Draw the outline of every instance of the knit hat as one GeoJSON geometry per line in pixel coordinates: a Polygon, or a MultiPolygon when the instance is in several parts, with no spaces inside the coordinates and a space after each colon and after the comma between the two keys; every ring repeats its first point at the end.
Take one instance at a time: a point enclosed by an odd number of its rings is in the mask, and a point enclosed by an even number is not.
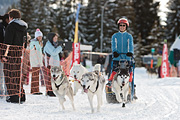
{"type": "Polygon", "coordinates": [[[43,33],[39,30],[41,29],[36,29],[35,35],[35,39],[36,38],[40,36],[44,37],[43,36],[43,33]]]}

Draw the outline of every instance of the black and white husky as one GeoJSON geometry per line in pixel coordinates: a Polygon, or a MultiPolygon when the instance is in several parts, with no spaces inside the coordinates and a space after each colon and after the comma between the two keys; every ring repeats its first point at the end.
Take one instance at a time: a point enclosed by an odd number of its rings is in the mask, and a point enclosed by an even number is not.
{"type": "Polygon", "coordinates": [[[85,93],[87,93],[89,102],[91,107],[91,112],[94,113],[93,103],[93,99],[94,95],[97,95],[97,99],[98,103],[97,109],[98,113],[100,111],[100,107],[102,104],[102,96],[105,83],[105,80],[103,76],[99,75],[94,72],[89,72],[82,75],[81,83],[83,87],[85,93]]]}
{"type": "Polygon", "coordinates": [[[55,66],[53,67],[52,65],[51,70],[51,81],[52,89],[55,95],[59,98],[59,102],[61,105],[63,110],[65,110],[65,108],[63,103],[66,101],[65,96],[66,95],[68,96],[71,102],[73,109],[75,110],[74,104],[73,91],[73,90],[70,83],[65,74],[64,71],[63,71],[61,66],[57,67],[55,66]]]}
{"type": "Polygon", "coordinates": [[[129,81],[130,75],[129,70],[129,66],[127,61],[123,62],[119,62],[119,65],[120,63],[119,69],[113,79],[112,84],[112,89],[114,92],[116,96],[117,101],[121,103],[122,103],[122,107],[125,107],[125,103],[127,102],[127,99],[129,91],[129,81]]]}

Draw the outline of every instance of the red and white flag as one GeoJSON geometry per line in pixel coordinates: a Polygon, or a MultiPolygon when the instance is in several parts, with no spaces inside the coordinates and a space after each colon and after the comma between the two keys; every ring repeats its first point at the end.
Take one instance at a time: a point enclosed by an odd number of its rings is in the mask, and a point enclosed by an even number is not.
{"type": "Polygon", "coordinates": [[[161,77],[162,78],[170,76],[169,75],[169,68],[168,57],[168,53],[167,44],[165,43],[163,47],[162,61],[161,68],[161,75],[160,73],[161,77]]]}
{"type": "Polygon", "coordinates": [[[72,65],[72,67],[74,63],[79,64],[80,64],[80,43],[73,43],[73,54],[72,65]]]}

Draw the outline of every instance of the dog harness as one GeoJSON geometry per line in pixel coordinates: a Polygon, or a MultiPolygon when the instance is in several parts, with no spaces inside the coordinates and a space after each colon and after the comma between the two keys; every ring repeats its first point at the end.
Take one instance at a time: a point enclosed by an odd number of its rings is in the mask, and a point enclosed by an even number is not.
{"type": "Polygon", "coordinates": [[[97,80],[97,83],[96,90],[93,92],[89,89],[92,93],[95,93],[97,90],[99,86],[99,80],[97,80]]]}
{"type": "MultiPolygon", "coordinates": [[[[58,91],[59,89],[59,88],[62,84],[64,81],[64,77],[62,81],[58,86],[55,82],[55,87],[56,87],[58,91]]],[[[61,80],[63,76],[64,75],[61,75],[61,80]]]]}

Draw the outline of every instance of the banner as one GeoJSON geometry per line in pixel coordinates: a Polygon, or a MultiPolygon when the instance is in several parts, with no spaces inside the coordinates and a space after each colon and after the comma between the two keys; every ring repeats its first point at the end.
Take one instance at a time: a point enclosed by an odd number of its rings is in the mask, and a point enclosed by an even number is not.
{"type": "Polygon", "coordinates": [[[72,59],[73,63],[72,66],[74,63],[79,64],[80,64],[80,43],[73,43],[73,55],[72,59]]]}
{"type": "Polygon", "coordinates": [[[169,75],[169,67],[168,58],[168,54],[167,43],[165,43],[163,47],[162,61],[161,68],[161,75],[160,73],[161,77],[162,78],[170,76],[169,75]]]}
{"type": "Polygon", "coordinates": [[[80,64],[80,43],[78,43],[78,18],[80,7],[82,5],[78,4],[78,6],[76,16],[75,31],[74,38],[74,42],[72,46],[73,46],[73,52],[72,63],[72,67],[74,63],[79,64],[80,64]]]}

